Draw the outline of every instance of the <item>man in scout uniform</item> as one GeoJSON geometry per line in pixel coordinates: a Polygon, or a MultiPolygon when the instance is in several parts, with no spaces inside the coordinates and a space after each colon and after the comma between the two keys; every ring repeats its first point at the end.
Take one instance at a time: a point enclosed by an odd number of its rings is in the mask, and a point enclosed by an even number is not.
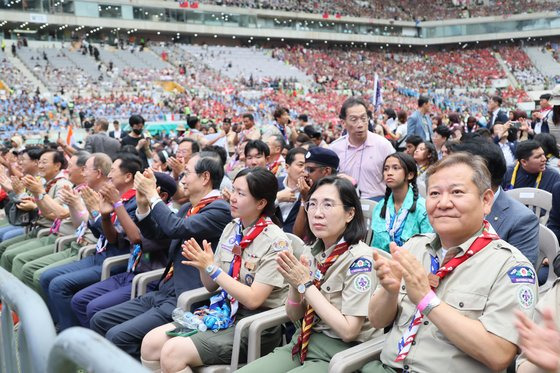
{"type": "Polygon", "coordinates": [[[498,237],[484,217],[490,211],[493,199],[489,172],[481,157],[458,153],[450,156],[435,165],[427,171],[427,194],[426,207],[430,221],[436,233],[415,236],[401,248],[391,243],[392,260],[385,259],[374,253],[375,269],[381,285],[375,292],[370,302],[369,317],[374,327],[381,328],[393,325],[384,345],[380,360],[367,364],[362,371],[371,372],[413,371],[418,372],[448,371],[467,372],[505,371],[517,353],[518,332],[513,328],[516,308],[531,318],[536,303],[537,287],[535,271],[530,263],[521,252],[498,237]]]}

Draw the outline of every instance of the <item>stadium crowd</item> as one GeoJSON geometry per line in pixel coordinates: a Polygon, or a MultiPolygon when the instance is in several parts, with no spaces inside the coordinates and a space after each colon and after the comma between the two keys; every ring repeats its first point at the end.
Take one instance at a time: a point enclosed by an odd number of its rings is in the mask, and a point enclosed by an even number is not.
{"type": "MultiPolygon", "coordinates": [[[[380,359],[363,365],[362,372],[433,371],[434,363],[451,371],[503,371],[516,361],[518,373],[560,368],[557,285],[540,298],[539,285],[545,284],[549,270],[560,274],[560,260],[539,256],[539,217],[506,192],[522,187],[550,191],[553,199],[547,226],[560,238],[560,156],[551,128],[560,122],[560,94],[556,91],[542,95],[537,111],[505,110],[502,96],[490,96],[484,116],[462,118],[462,113],[437,111],[436,98],[420,94],[410,115],[397,104],[387,100],[379,109],[356,95],[333,102],[328,110],[338,121],[330,127],[310,123],[311,111],[291,110],[289,96],[272,96],[257,111],[237,101],[242,114],[233,119],[225,102],[219,119],[205,124],[195,114],[205,115],[204,99],[181,102],[189,107],[186,124],[169,133],[148,134],[141,99],[129,109],[128,133],[104,115],[120,109],[109,100],[92,112],[93,128],[80,146],[62,140],[27,146],[17,134],[0,154],[0,197],[7,216],[0,227],[0,265],[42,296],[59,331],[78,325],[93,329],[153,371],[184,372],[201,365],[230,364],[234,329],[240,319],[283,306],[293,324],[282,347],[284,328],[273,327],[262,334],[262,357],[239,371],[325,371],[334,354],[387,333],[380,359]],[[185,291],[200,288],[222,292],[192,314],[176,309],[178,297],[185,291]],[[147,293],[130,300],[133,277],[157,269],[165,269],[159,280],[149,285],[147,293]],[[105,259],[125,254],[129,257],[113,268],[109,277],[99,281],[105,259]],[[300,237],[308,246],[295,253],[291,234],[300,237]],[[363,211],[365,200],[378,202],[373,209],[363,211]],[[73,235],[54,251],[57,238],[73,235]],[[92,246],[91,255],[79,254],[85,246],[92,246]],[[37,236],[39,229],[48,229],[48,235],[37,236]]],[[[316,96],[337,89],[326,85],[316,96]]]]}
{"type": "MultiPolygon", "coordinates": [[[[255,8],[321,14],[331,17],[349,16],[410,21],[422,21],[491,16],[496,13],[496,9],[500,9],[500,12],[504,17],[508,15],[558,10],[558,4],[554,1],[545,1],[523,0],[505,1],[493,0],[484,5],[478,2],[461,0],[457,1],[442,0],[436,1],[423,0],[419,1],[408,0],[374,1],[348,1],[340,0],[325,2],[318,1],[278,0],[259,1],[255,0],[204,0],[199,2],[214,5],[222,5],[236,7],[255,8]]],[[[198,4],[199,0],[192,3],[198,4]]]]}

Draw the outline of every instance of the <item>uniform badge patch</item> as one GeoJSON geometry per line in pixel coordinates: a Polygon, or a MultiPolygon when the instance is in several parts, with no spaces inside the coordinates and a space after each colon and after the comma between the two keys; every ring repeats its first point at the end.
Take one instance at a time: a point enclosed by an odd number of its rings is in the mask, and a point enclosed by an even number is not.
{"type": "Polygon", "coordinates": [[[273,250],[276,252],[284,251],[289,249],[289,245],[287,241],[281,240],[274,243],[273,244],[273,250]]]}
{"type": "Polygon", "coordinates": [[[246,285],[251,286],[254,280],[254,277],[251,275],[247,274],[245,277],[245,281],[246,285]]]}
{"type": "Polygon", "coordinates": [[[536,280],[536,276],[534,271],[532,268],[525,266],[517,266],[512,268],[508,271],[508,275],[512,283],[520,283],[535,284],[536,280]]]}
{"type": "Polygon", "coordinates": [[[535,300],[534,292],[533,291],[530,287],[526,286],[522,286],[518,291],[518,301],[521,307],[525,309],[529,309],[534,306],[535,300]]]}
{"type": "Polygon", "coordinates": [[[359,292],[364,292],[368,291],[371,287],[371,281],[370,276],[365,274],[360,274],[362,275],[357,276],[355,280],[354,281],[354,288],[359,292]]]}
{"type": "Polygon", "coordinates": [[[349,274],[354,274],[358,273],[371,272],[372,270],[372,261],[364,257],[360,257],[352,263],[349,269],[349,274]]]}

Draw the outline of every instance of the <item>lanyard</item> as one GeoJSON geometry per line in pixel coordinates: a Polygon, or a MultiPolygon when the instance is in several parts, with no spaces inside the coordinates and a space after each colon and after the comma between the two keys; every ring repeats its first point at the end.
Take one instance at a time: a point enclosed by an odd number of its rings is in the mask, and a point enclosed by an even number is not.
{"type": "Polygon", "coordinates": [[[403,207],[402,206],[397,214],[391,214],[389,208],[386,208],[385,217],[386,228],[391,240],[398,244],[400,247],[403,243],[401,239],[401,236],[404,229],[404,224],[408,215],[409,210],[403,207]]]}
{"type": "MultiPolygon", "coordinates": [[[[512,176],[508,190],[510,190],[514,189],[515,184],[518,170],[519,170],[520,162],[518,161],[515,166],[513,171],[512,176]]],[[[542,179],[543,173],[541,170],[538,175],[536,180],[535,187],[537,189],[538,189],[541,181],[542,179]]]]}

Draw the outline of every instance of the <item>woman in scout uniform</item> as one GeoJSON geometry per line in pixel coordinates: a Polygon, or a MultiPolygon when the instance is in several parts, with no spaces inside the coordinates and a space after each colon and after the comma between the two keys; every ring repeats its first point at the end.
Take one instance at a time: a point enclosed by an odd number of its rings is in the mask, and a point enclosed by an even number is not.
{"type": "Polygon", "coordinates": [[[299,326],[290,343],[283,347],[278,348],[272,353],[242,368],[239,372],[287,372],[291,371],[318,372],[326,372],[331,358],[337,353],[359,343],[370,339],[376,332],[366,319],[370,294],[377,285],[377,280],[372,271],[373,267],[372,249],[360,241],[366,234],[366,226],[362,212],[360,201],[350,181],[340,177],[331,176],[320,179],[311,189],[305,205],[308,219],[308,235],[315,243],[310,247],[312,256],[311,265],[305,255],[298,259],[288,251],[281,252],[278,256],[278,270],[290,285],[286,306],[287,315],[299,326]]]}
{"type": "MultiPolygon", "coordinates": [[[[275,224],[275,201],[277,190],[277,181],[271,172],[262,168],[242,170],[234,180],[230,201],[232,216],[236,219],[225,227],[214,255],[209,243],[203,240],[202,247],[193,238],[183,244],[183,254],[187,259],[184,264],[193,266],[199,269],[201,280],[208,291],[214,291],[222,287],[222,299],[215,303],[221,307],[226,304],[232,308],[227,324],[231,326],[216,333],[212,331],[200,332],[188,338],[182,337],[169,338],[165,333],[179,326],[172,323],[157,328],[148,333],[143,340],[141,351],[143,364],[148,367],[157,371],[160,367],[166,372],[190,371],[190,367],[230,363],[235,322],[247,316],[283,305],[287,292],[287,284],[276,268],[276,256],[283,251],[291,252],[289,240],[280,227],[275,224]]],[[[263,348],[268,352],[281,342],[281,332],[279,327],[270,329],[263,334],[263,348]]]]}
{"type": "Polygon", "coordinates": [[[372,246],[380,249],[389,252],[389,243],[394,242],[400,246],[415,234],[434,232],[429,222],[425,206],[425,199],[418,195],[418,189],[416,183],[417,172],[415,163],[412,157],[405,153],[395,153],[390,155],[385,159],[383,169],[383,176],[387,187],[384,199],[377,204],[373,212],[372,223],[373,237],[372,246]]]}

